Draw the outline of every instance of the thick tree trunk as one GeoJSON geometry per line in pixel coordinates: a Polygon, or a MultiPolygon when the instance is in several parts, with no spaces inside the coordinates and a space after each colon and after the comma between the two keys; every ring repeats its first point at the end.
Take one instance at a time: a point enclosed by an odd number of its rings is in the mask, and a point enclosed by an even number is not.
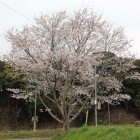
{"type": "Polygon", "coordinates": [[[68,120],[64,120],[63,124],[63,128],[65,131],[69,130],[70,126],[70,124],[68,120]]]}

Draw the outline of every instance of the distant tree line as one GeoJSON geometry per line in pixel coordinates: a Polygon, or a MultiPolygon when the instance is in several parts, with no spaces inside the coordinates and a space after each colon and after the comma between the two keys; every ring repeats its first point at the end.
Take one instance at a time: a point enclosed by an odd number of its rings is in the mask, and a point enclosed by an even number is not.
{"type": "MultiPolygon", "coordinates": [[[[23,117],[27,119],[25,120],[31,120],[32,115],[33,117],[34,109],[34,103],[33,99],[32,102],[28,100],[19,99],[21,100],[19,100],[11,97],[13,96],[11,95],[15,94],[15,93],[8,90],[9,88],[13,89],[22,88],[27,84],[25,83],[27,82],[23,81],[23,75],[19,74],[15,76],[15,72],[11,66],[10,68],[10,65],[5,63],[4,61],[0,61],[0,107],[14,108],[18,107],[15,112],[16,113],[18,113],[18,109],[22,108],[23,114],[26,112],[27,113],[26,116],[22,116],[21,118],[23,117]]],[[[136,113],[137,116],[140,117],[140,80],[138,76],[134,77],[130,77],[131,73],[140,73],[140,61],[139,59],[134,61],[134,66],[136,67],[131,68],[126,72],[125,73],[120,71],[116,76],[123,81],[122,92],[123,94],[127,94],[131,96],[131,99],[123,104],[124,107],[129,111],[136,113]]],[[[38,109],[44,109],[44,108],[39,99],[37,101],[37,105],[38,111],[42,111],[38,109]]],[[[84,123],[79,121],[85,121],[85,116],[82,112],[81,115],[79,117],[80,120],[78,120],[80,126],[80,122],[82,124],[84,123]]],[[[102,104],[102,108],[105,108],[106,104],[104,107],[102,104]]]]}

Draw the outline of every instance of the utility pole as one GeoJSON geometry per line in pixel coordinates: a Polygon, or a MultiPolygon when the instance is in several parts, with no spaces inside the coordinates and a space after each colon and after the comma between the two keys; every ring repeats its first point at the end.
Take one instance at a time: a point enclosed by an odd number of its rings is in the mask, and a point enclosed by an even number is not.
{"type": "MultiPolygon", "coordinates": [[[[108,122],[110,126],[111,115],[110,117],[110,105],[108,100],[108,122]]],[[[104,42],[105,51],[105,55],[106,57],[106,52],[107,48],[106,43],[106,39],[104,42]]],[[[106,59],[106,58],[105,57],[105,59],[106,59]]]]}
{"type": "Polygon", "coordinates": [[[36,126],[37,120],[36,111],[36,107],[37,97],[37,93],[35,93],[35,100],[34,113],[34,122],[33,131],[36,131],[36,126]]]}
{"type": "Polygon", "coordinates": [[[95,62],[94,68],[94,72],[95,70],[94,75],[94,82],[95,96],[95,126],[97,126],[97,86],[96,77],[96,73],[97,67],[95,62]]]}

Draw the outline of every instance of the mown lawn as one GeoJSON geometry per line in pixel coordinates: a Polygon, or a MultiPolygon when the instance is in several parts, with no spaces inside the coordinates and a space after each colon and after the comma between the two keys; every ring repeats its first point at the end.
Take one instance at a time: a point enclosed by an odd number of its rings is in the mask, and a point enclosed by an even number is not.
{"type": "Polygon", "coordinates": [[[4,132],[0,132],[0,140],[5,139],[15,139],[22,138],[20,139],[25,138],[46,138],[54,136],[54,135],[62,133],[64,131],[61,129],[57,129],[49,130],[51,129],[47,129],[45,130],[38,130],[34,132],[30,130],[31,131],[14,131],[4,132]]]}
{"type": "Polygon", "coordinates": [[[60,135],[61,134],[59,134],[51,139],[54,140],[140,140],[140,127],[132,126],[133,125],[129,125],[125,126],[99,126],[97,127],[93,126],[83,127],[71,130],[60,135]]]}

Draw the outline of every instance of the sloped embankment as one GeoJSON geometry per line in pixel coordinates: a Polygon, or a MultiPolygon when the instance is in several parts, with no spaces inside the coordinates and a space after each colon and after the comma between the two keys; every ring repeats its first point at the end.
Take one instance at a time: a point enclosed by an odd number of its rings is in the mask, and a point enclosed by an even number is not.
{"type": "Polygon", "coordinates": [[[93,126],[83,127],[76,129],[71,130],[62,134],[63,135],[58,135],[51,140],[140,140],[140,127],[131,126],[127,125],[128,126],[99,126],[97,127],[93,126]]]}

